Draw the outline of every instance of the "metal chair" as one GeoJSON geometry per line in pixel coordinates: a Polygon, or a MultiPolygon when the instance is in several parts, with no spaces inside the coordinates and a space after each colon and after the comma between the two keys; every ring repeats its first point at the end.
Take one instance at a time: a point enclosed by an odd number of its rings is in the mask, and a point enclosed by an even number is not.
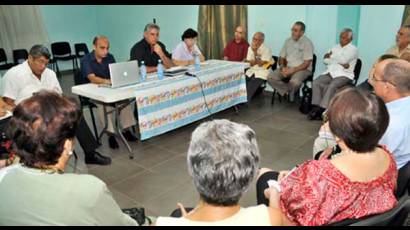
{"type": "Polygon", "coordinates": [[[353,86],[356,86],[359,78],[360,76],[361,69],[362,65],[362,62],[360,58],[358,58],[354,69],[354,73],[353,86]]]}
{"type": "Polygon", "coordinates": [[[410,200],[408,196],[405,196],[400,199],[397,204],[394,208],[384,213],[373,215],[367,217],[363,217],[359,219],[349,219],[328,225],[329,226],[402,226],[406,220],[408,216],[410,209],[410,200]]]}
{"type": "Polygon", "coordinates": [[[7,61],[7,57],[4,49],[2,48],[0,48],[0,63],[4,63],[2,64],[0,64],[0,70],[4,70],[11,69],[9,68],[13,67],[13,64],[12,63],[8,63],[7,61]]]}
{"type": "Polygon", "coordinates": [[[14,65],[17,65],[21,63],[22,60],[23,62],[28,59],[28,51],[25,49],[15,49],[17,50],[13,50],[13,55],[14,65]]]}
{"type": "Polygon", "coordinates": [[[58,64],[58,60],[66,61],[68,60],[72,60],[73,68],[73,73],[78,66],[76,55],[71,54],[71,48],[69,43],[67,42],[56,42],[51,44],[51,48],[53,59],[54,65],[55,63],[56,72],[58,77],[61,77],[61,75],[58,64]]]}

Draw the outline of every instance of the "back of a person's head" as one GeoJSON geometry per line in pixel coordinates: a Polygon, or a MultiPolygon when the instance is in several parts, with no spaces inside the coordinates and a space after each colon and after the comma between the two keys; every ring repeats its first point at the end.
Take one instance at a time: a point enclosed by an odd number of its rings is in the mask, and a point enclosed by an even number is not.
{"type": "Polygon", "coordinates": [[[187,28],[189,29],[185,30],[181,37],[181,38],[183,42],[185,40],[183,39],[194,38],[198,37],[198,33],[194,30],[191,28],[187,28]]]}
{"type": "Polygon", "coordinates": [[[18,104],[14,110],[13,115],[10,121],[8,132],[13,142],[13,148],[20,157],[23,164],[29,167],[34,167],[40,165],[44,166],[56,164],[64,149],[64,144],[67,139],[71,139],[75,137],[75,133],[79,119],[81,115],[79,108],[75,100],[60,95],[54,92],[46,91],[40,91],[40,92],[18,104]]]}
{"type": "Polygon", "coordinates": [[[259,150],[257,145],[255,133],[251,128],[246,125],[236,123],[226,120],[213,120],[202,124],[196,128],[192,135],[187,158],[189,172],[199,193],[201,198],[207,203],[219,206],[231,206],[237,204],[243,192],[247,190],[257,173],[259,164],[259,150]]]}
{"type": "Polygon", "coordinates": [[[410,64],[408,61],[401,59],[392,59],[394,60],[389,60],[384,69],[383,75],[383,79],[388,82],[389,82],[394,85],[398,93],[407,96],[410,94],[410,64]]]}
{"type": "Polygon", "coordinates": [[[389,123],[389,115],[384,102],[377,96],[367,91],[362,91],[354,87],[350,87],[342,90],[335,95],[330,104],[328,111],[329,125],[332,133],[337,137],[344,141],[348,148],[359,153],[364,153],[373,151],[377,146],[379,141],[385,132],[389,123]]]}

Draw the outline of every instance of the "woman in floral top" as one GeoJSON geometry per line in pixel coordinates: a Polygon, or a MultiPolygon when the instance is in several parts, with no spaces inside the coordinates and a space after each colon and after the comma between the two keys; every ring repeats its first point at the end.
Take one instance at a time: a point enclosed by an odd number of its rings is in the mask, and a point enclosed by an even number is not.
{"type": "Polygon", "coordinates": [[[330,129],[342,150],[340,154],[335,155],[331,160],[325,159],[307,161],[290,172],[284,171],[277,173],[265,168],[261,169],[257,184],[258,204],[264,203],[281,209],[284,221],[290,225],[322,225],[334,223],[347,219],[356,219],[366,216],[385,212],[391,209],[396,205],[397,201],[394,195],[397,179],[397,171],[396,164],[390,152],[384,147],[378,146],[378,142],[384,133],[389,123],[389,116],[383,101],[375,95],[352,88],[347,88],[338,93],[331,102],[328,113],[330,129]],[[268,187],[268,180],[279,180],[279,190],[273,186],[268,187]]]}

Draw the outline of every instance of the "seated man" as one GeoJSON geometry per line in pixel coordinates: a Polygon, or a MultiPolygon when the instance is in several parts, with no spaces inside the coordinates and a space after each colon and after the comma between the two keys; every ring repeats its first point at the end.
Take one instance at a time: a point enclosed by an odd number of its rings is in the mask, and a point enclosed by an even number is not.
{"type": "MultiPolygon", "coordinates": [[[[410,52],[410,25],[406,25],[401,27],[400,28],[396,35],[396,44],[394,45],[385,52],[386,54],[393,55],[397,57],[402,58],[402,55],[407,52],[410,52]]],[[[366,81],[362,83],[358,86],[360,89],[364,89],[373,90],[372,86],[369,83],[367,79],[366,81]]],[[[403,59],[407,58],[404,54],[403,59]]]]}
{"type": "Polygon", "coordinates": [[[181,37],[183,41],[179,43],[174,50],[172,54],[172,60],[175,65],[181,66],[185,66],[195,64],[195,55],[199,55],[200,59],[202,63],[205,59],[197,45],[196,46],[197,41],[198,33],[194,30],[190,28],[185,31],[181,37]]]}
{"type": "Polygon", "coordinates": [[[270,48],[264,45],[264,41],[265,35],[261,32],[256,32],[253,37],[251,45],[248,49],[247,56],[245,61],[250,63],[250,68],[246,72],[246,82],[248,102],[250,101],[259,88],[266,80],[269,73],[269,68],[274,62],[270,48]]]}
{"type": "MultiPolygon", "coordinates": [[[[23,100],[30,97],[35,93],[43,89],[57,92],[57,93],[62,94],[62,90],[54,72],[46,67],[50,58],[50,54],[47,48],[42,45],[35,45],[30,49],[27,61],[14,67],[7,71],[4,77],[4,90],[3,99],[9,106],[14,107],[23,100]]],[[[102,155],[94,150],[99,146],[83,117],[80,118],[79,128],[76,133],[76,136],[85,154],[85,164],[96,164],[107,165],[111,163],[111,159],[102,155]]]]}
{"type": "Polygon", "coordinates": [[[379,63],[376,67],[373,76],[369,81],[376,93],[386,104],[386,106],[390,115],[390,122],[385,134],[380,141],[380,144],[386,145],[393,154],[397,163],[399,169],[405,165],[410,159],[410,108],[410,63],[404,60],[396,59],[389,59],[379,63]]]}
{"type": "Polygon", "coordinates": [[[244,39],[245,33],[245,29],[241,26],[237,26],[235,30],[234,37],[234,39],[229,42],[224,49],[224,60],[242,62],[246,60],[247,53],[249,45],[249,43],[244,39]]]}
{"type": "Polygon", "coordinates": [[[308,119],[312,120],[315,119],[321,119],[322,113],[326,110],[331,99],[333,97],[337,90],[353,81],[354,77],[354,70],[358,56],[357,48],[351,43],[353,39],[353,34],[352,30],[347,28],[340,33],[340,43],[333,47],[329,52],[324,55],[324,62],[327,66],[327,70],[323,74],[313,81],[312,92],[312,105],[314,106],[312,110],[308,115],[308,119]]]}
{"type": "Polygon", "coordinates": [[[280,53],[279,62],[279,68],[268,76],[268,83],[282,96],[289,94],[290,101],[294,101],[294,95],[299,89],[303,81],[309,77],[312,73],[312,64],[314,48],[310,39],[304,36],[305,28],[305,23],[298,21],[292,26],[292,36],[286,40],[284,45],[280,53]]]}
{"type": "MultiPolygon", "coordinates": [[[[108,39],[104,36],[96,36],[93,41],[93,48],[94,50],[90,53],[84,56],[81,62],[81,67],[82,75],[85,79],[86,83],[88,81],[92,83],[99,84],[111,84],[109,66],[110,63],[115,63],[115,59],[109,52],[109,43],[108,39]]],[[[131,105],[129,105],[121,110],[120,117],[120,122],[122,123],[122,127],[127,128],[134,126],[136,123],[132,110],[131,105]]],[[[124,137],[129,141],[135,142],[138,139],[130,132],[132,131],[128,130],[123,133],[124,137]]],[[[109,135],[109,146],[114,149],[119,147],[114,135],[109,135]]],[[[114,133],[112,118],[112,114],[108,114],[108,124],[107,129],[110,133],[114,133]]],[[[100,104],[97,104],[98,109],[100,118],[100,122],[104,120],[104,106],[100,104]]],[[[113,109],[111,106],[109,110],[113,109]]]]}
{"type": "Polygon", "coordinates": [[[160,27],[155,24],[150,23],[145,26],[144,31],[144,38],[137,43],[133,46],[130,52],[130,60],[138,60],[140,66],[143,60],[146,66],[147,73],[156,72],[157,70],[158,61],[161,60],[165,68],[169,68],[173,66],[171,58],[171,54],[167,51],[165,45],[159,41],[158,42],[159,37],[159,33],[160,27]]]}

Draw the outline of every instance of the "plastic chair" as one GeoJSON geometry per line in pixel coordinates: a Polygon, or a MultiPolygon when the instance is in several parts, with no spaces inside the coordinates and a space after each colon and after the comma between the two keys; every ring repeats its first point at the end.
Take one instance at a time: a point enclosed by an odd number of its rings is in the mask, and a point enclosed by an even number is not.
{"type": "Polygon", "coordinates": [[[74,43],[75,53],[75,54],[77,58],[81,58],[90,52],[89,51],[89,50],[86,44],[84,43],[76,43],[75,45],[74,43]]]}
{"type": "Polygon", "coordinates": [[[61,77],[61,74],[59,70],[58,64],[58,60],[66,61],[68,60],[72,60],[73,67],[73,71],[78,68],[78,65],[77,60],[75,55],[72,55],[71,50],[70,44],[67,42],[56,42],[51,44],[51,49],[53,57],[53,61],[55,65],[57,76],[61,77]]]}
{"type": "Polygon", "coordinates": [[[4,49],[2,48],[0,48],[0,63],[4,63],[2,64],[0,64],[0,70],[4,70],[11,69],[9,68],[13,67],[13,64],[12,63],[8,63],[7,61],[7,57],[4,49]]]}
{"type": "Polygon", "coordinates": [[[28,51],[25,49],[15,49],[17,50],[13,50],[13,55],[14,65],[18,65],[19,64],[23,62],[20,62],[21,60],[24,61],[28,59],[28,51]]]}
{"type": "Polygon", "coordinates": [[[406,165],[399,169],[398,175],[397,188],[395,194],[396,198],[399,198],[405,195],[410,193],[410,163],[409,161],[406,165]]]}
{"type": "Polygon", "coordinates": [[[358,58],[354,69],[354,73],[353,86],[356,86],[359,78],[360,76],[360,74],[362,66],[362,62],[360,58],[358,58]]]}
{"type": "Polygon", "coordinates": [[[402,226],[406,220],[408,216],[410,209],[410,201],[409,196],[404,196],[399,200],[397,206],[392,209],[384,213],[373,215],[367,217],[363,217],[359,219],[349,219],[328,225],[329,226],[402,226]]]}

